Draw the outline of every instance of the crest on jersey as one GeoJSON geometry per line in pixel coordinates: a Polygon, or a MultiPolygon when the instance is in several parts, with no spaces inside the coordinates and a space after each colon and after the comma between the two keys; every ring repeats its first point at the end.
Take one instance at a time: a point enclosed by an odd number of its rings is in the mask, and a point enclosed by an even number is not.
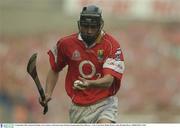
{"type": "Polygon", "coordinates": [[[104,56],[104,50],[101,49],[97,51],[98,60],[102,61],[104,56]]]}
{"type": "Polygon", "coordinates": [[[70,59],[75,60],[80,60],[81,59],[80,52],[77,50],[75,50],[72,55],[72,58],[70,59]]]}

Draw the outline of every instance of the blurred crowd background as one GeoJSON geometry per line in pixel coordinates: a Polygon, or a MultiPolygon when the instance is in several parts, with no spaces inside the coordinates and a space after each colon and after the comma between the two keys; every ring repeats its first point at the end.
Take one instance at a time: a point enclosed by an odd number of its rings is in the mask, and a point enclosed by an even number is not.
{"type": "Polygon", "coordinates": [[[49,66],[47,51],[53,47],[58,39],[62,37],[78,31],[77,22],[79,18],[79,13],[83,6],[89,4],[94,4],[99,5],[102,9],[105,23],[104,30],[113,35],[120,43],[124,54],[126,67],[120,91],[117,95],[119,98],[119,112],[118,123],[126,122],[130,123],[134,122],[141,123],[180,123],[180,32],[180,0],[0,0],[0,122],[15,123],[19,122],[28,123],[69,123],[68,113],[68,109],[71,102],[64,89],[64,80],[66,72],[66,67],[61,73],[51,101],[49,104],[49,112],[45,115],[42,114],[43,108],[39,105],[38,100],[39,96],[35,85],[33,81],[26,71],[26,67],[30,56],[36,52],[38,53],[37,64],[37,68],[40,80],[44,86],[49,66]]]}

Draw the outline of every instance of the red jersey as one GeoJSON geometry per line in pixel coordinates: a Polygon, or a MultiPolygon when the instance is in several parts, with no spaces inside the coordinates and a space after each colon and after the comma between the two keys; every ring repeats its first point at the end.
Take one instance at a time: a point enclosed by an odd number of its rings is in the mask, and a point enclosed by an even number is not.
{"type": "Polygon", "coordinates": [[[80,35],[77,33],[63,38],[59,40],[54,48],[48,52],[50,60],[51,67],[53,71],[58,72],[62,70],[66,65],[68,65],[68,69],[65,82],[65,88],[67,93],[75,104],[84,105],[92,104],[102,99],[116,94],[120,87],[120,84],[122,76],[124,69],[124,60],[122,52],[119,44],[113,37],[106,33],[101,33],[102,37],[95,43],[92,46],[88,47],[86,45],[82,40],[80,35]],[[102,77],[107,74],[112,74],[110,75],[114,76],[114,80],[112,84],[109,88],[88,88],[84,90],[75,90],[73,89],[73,85],[74,81],[78,79],[79,75],[80,76],[86,79],[93,80],[98,79],[102,77]]]}

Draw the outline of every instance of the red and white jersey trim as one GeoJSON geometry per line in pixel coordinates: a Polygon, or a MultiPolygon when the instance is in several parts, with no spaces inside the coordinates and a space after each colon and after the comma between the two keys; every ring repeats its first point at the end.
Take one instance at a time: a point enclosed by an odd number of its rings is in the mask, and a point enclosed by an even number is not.
{"type": "Polygon", "coordinates": [[[57,59],[58,55],[57,57],[58,53],[57,46],[54,46],[51,51],[54,57],[55,61],[56,65],[57,63],[57,59]]]}
{"type": "Polygon", "coordinates": [[[118,60],[112,58],[108,58],[103,65],[103,68],[107,68],[113,70],[114,71],[122,74],[123,73],[125,68],[124,61],[118,60]]]}

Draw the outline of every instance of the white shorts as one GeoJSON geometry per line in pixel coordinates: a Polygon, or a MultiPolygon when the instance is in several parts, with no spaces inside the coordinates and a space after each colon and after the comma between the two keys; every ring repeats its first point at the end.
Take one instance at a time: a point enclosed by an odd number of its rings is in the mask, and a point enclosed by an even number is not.
{"type": "Polygon", "coordinates": [[[101,119],[106,119],[110,120],[115,123],[116,123],[117,118],[118,102],[118,98],[114,96],[111,96],[102,101],[92,105],[86,106],[80,106],[73,103],[72,103],[71,107],[69,111],[70,123],[96,123],[101,119]]]}

